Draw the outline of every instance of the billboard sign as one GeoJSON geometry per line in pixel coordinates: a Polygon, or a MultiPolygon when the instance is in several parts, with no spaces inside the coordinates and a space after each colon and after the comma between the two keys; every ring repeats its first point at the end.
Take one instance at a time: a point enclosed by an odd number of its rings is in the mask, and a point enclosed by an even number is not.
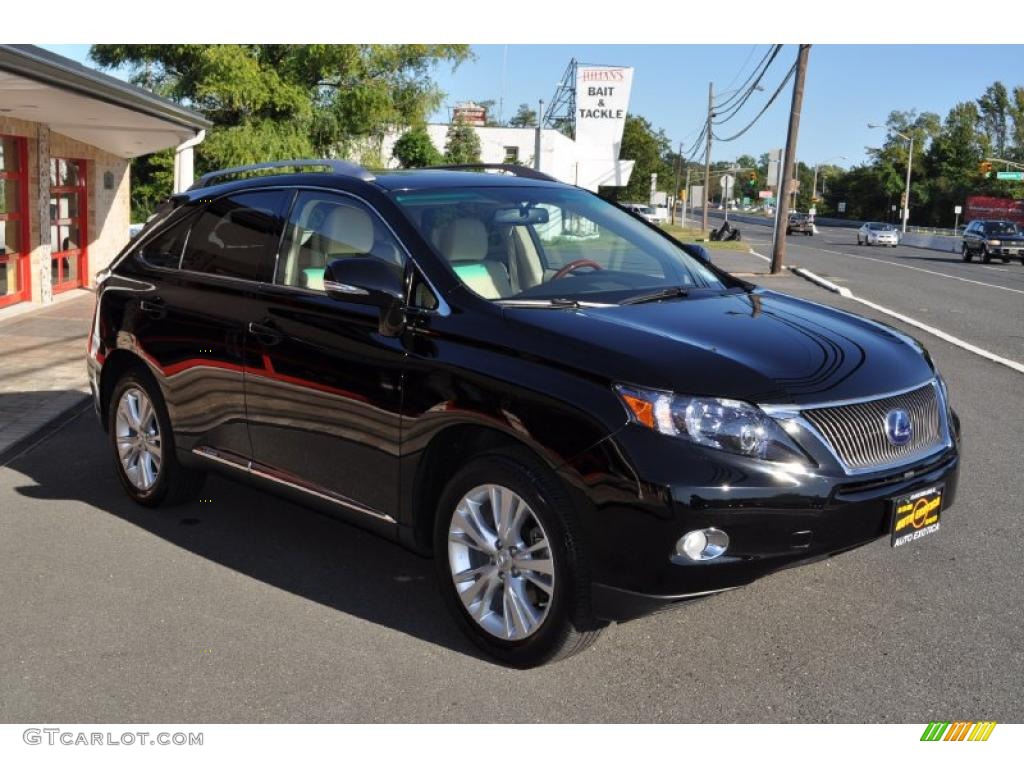
{"type": "MultiPolygon", "coordinates": [[[[634,69],[630,67],[579,65],[576,71],[575,102],[575,139],[577,150],[579,182],[581,186],[590,187],[592,179],[607,169],[609,160],[618,161],[624,127],[629,104],[634,69]]],[[[628,183],[628,172],[624,179],[620,179],[621,186],[628,183]]]]}
{"type": "Polygon", "coordinates": [[[981,196],[971,196],[967,198],[965,220],[982,219],[998,219],[1012,221],[1019,224],[1024,224],[1024,200],[1016,200],[1004,198],[981,196]]]}

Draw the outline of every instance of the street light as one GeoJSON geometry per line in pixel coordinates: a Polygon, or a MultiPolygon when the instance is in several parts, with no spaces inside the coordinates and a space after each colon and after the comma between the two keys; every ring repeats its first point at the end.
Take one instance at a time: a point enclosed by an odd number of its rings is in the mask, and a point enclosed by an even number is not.
{"type": "Polygon", "coordinates": [[[907,222],[909,217],[910,187],[913,152],[913,137],[905,134],[894,129],[878,124],[869,123],[867,127],[871,129],[880,128],[886,128],[891,133],[900,137],[909,142],[908,161],[907,168],[902,221],[902,232],[906,234],[907,228],[907,222]]]}
{"type": "MultiPolygon", "coordinates": [[[[714,103],[715,95],[713,87],[713,82],[709,82],[709,97],[706,124],[706,142],[703,207],[702,229],[706,231],[708,227],[708,210],[712,143],[713,133],[714,103]]],[[[744,86],[718,94],[719,98],[731,95],[743,90],[744,86]]],[[[752,91],[764,91],[763,85],[755,85],[752,91]]]]}
{"type": "MultiPolygon", "coordinates": [[[[815,165],[814,172],[814,180],[812,186],[812,202],[817,199],[817,187],[818,171],[820,167],[837,159],[847,160],[848,158],[842,154],[828,159],[815,165]]],[[[824,192],[824,179],[823,181],[823,194],[824,192]]]]}

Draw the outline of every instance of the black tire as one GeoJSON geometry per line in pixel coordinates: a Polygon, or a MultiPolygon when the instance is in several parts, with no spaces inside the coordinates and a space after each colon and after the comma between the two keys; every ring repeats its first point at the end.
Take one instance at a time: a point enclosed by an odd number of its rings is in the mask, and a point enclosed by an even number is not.
{"type": "Polygon", "coordinates": [[[980,257],[983,264],[989,264],[991,260],[991,256],[988,250],[987,246],[983,245],[980,252],[980,257]]]}
{"type": "Polygon", "coordinates": [[[792,234],[792,230],[788,228],[786,230],[786,235],[788,236],[792,234]]]}
{"type": "Polygon", "coordinates": [[[584,650],[596,640],[605,624],[593,619],[590,612],[590,582],[588,561],[574,509],[560,481],[527,451],[512,449],[484,454],[472,460],[451,479],[441,495],[435,521],[434,542],[435,571],[444,601],[461,629],[476,646],[501,663],[518,668],[529,668],[566,658],[584,650]],[[532,634],[518,641],[504,640],[490,633],[469,615],[455,586],[449,561],[449,530],[456,508],[465,495],[478,486],[494,484],[511,490],[527,503],[546,534],[554,567],[553,591],[541,624],[532,634]]]}
{"type": "Polygon", "coordinates": [[[1007,257],[1002,257],[1001,259],[1002,263],[1006,264],[1010,262],[1010,259],[1007,257]]]}
{"type": "Polygon", "coordinates": [[[125,491],[135,502],[147,507],[171,506],[189,501],[195,498],[201,489],[207,475],[203,472],[183,466],[177,458],[171,425],[162,394],[152,376],[142,369],[133,369],[124,374],[114,387],[108,405],[108,418],[107,425],[112,457],[117,475],[125,491]],[[142,390],[152,403],[159,426],[161,445],[161,459],[156,481],[149,489],[141,490],[134,485],[126,473],[119,456],[116,427],[117,409],[125,392],[133,388],[142,390]]]}
{"type": "Polygon", "coordinates": [[[857,244],[858,246],[862,246],[863,244],[862,239],[858,236],[857,240],[857,244]]]}
{"type": "Polygon", "coordinates": [[[965,243],[962,247],[962,258],[964,262],[970,262],[973,256],[970,250],[965,243]]]}

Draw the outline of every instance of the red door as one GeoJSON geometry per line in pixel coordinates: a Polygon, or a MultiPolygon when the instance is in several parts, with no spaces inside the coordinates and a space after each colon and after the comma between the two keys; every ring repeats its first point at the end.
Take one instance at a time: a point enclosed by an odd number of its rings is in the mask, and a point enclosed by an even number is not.
{"type": "Polygon", "coordinates": [[[22,137],[0,136],[0,307],[27,300],[31,297],[29,251],[27,165],[27,143],[22,137]]]}
{"type": "Polygon", "coordinates": [[[86,286],[88,280],[86,224],[87,220],[86,165],[85,160],[50,158],[51,269],[53,292],[86,286]]]}

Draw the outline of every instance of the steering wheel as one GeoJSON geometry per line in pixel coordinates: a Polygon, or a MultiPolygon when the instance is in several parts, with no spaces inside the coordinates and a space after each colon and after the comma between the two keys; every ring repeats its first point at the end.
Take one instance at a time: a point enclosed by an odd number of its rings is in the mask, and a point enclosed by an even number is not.
{"type": "Polygon", "coordinates": [[[560,269],[551,279],[553,281],[564,277],[581,268],[588,267],[597,270],[601,270],[604,268],[598,263],[589,259],[578,259],[568,263],[560,269]]]}

